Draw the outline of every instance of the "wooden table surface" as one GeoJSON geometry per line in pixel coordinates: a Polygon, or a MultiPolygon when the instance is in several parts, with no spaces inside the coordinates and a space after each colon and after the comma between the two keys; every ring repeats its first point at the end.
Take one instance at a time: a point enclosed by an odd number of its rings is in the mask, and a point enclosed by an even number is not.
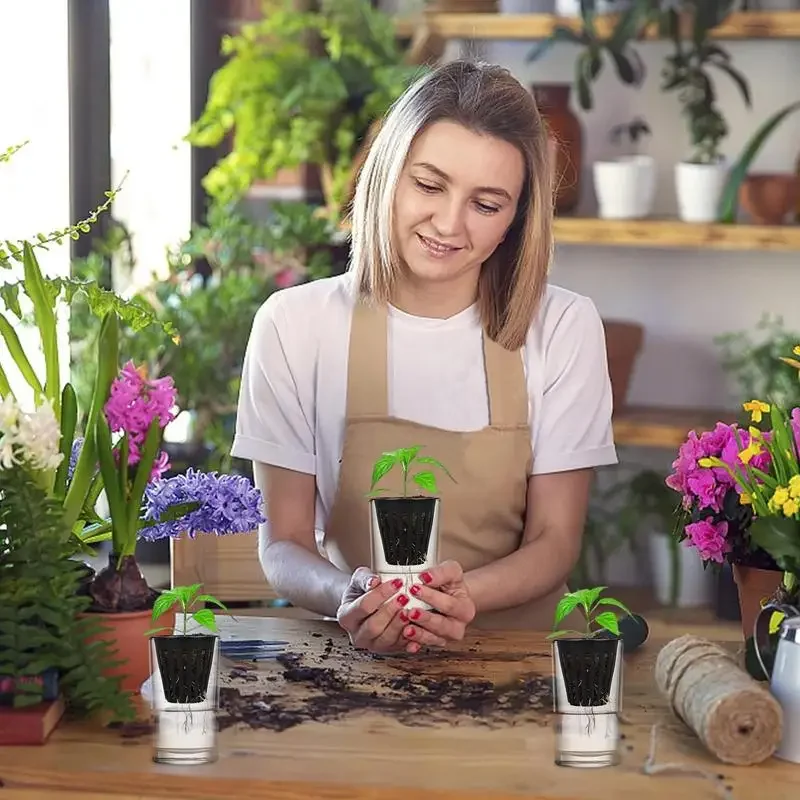
{"type": "MultiPolygon", "coordinates": [[[[659,648],[677,632],[654,625],[650,640],[637,652],[625,657],[622,764],[604,769],[573,769],[556,767],[552,709],[543,693],[551,675],[549,646],[543,633],[475,634],[451,650],[412,657],[376,658],[353,650],[334,622],[242,616],[223,620],[223,636],[256,637],[288,640],[292,663],[269,661],[231,675],[228,664],[223,664],[223,689],[258,695],[237,705],[251,710],[261,698],[262,722],[274,729],[254,729],[244,724],[226,725],[224,704],[217,762],[192,768],[153,764],[150,732],[109,730],[93,724],[62,724],[44,747],[0,747],[0,800],[97,800],[199,800],[273,798],[281,800],[408,800],[409,796],[446,800],[472,798],[547,800],[633,800],[666,798],[684,792],[691,798],[729,797],[738,800],[799,796],[800,766],[773,759],[751,767],[733,767],[717,762],[668,710],[653,685],[652,667],[659,648]],[[519,689],[507,691],[504,703],[487,702],[481,719],[453,710],[453,705],[474,705],[464,687],[489,679],[497,684],[529,682],[531,701],[523,700],[519,689]],[[643,770],[654,724],[658,727],[656,762],[678,762],[707,771],[709,777],[680,774],[646,775],[643,770]],[[420,697],[428,680],[452,679],[454,698],[446,695],[426,710],[421,701],[403,700],[404,693],[420,697]],[[375,692],[371,710],[359,710],[357,701],[375,692]],[[337,684],[350,701],[336,699],[337,684]],[[275,730],[279,723],[294,724],[284,730],[275,730]],[[327,685],[328,701],[318,702],[327,685]]],[[[726,637],[734,643],[740,634],[734,626],[726,637]]],[[[711,638],[719,627],[696,631],[711,638]]]]}

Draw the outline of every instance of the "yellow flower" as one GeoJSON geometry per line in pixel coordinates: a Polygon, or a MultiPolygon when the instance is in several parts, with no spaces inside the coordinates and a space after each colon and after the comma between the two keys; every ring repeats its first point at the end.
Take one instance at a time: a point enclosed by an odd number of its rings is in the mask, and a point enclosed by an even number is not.
{"type": "Polygon", "coordinates": [[[757,423],[762,421],[762,413],[769,413],[770,409],[770,405],[759,400],[752,400],[743,404],[743,410],[751,412],[751,420],[757,423]]]}
{"type": "Polygon", "coordinates": [[[740,451],[739,456],[743,464],[748,464],[753,457],[761,453],[762,449],[758,441],[754,437],[748,446],[744,450],[740,451]]]}
{"type": "Polygon", "coordinates": [[[702,467],[710,467],[714,466],[714,460],[708,457],[705,457],[698,460],[698,465],[702,467]]]}
{"type": "Polygon", "coordinates": [[[745,505],[752,505],[752,500],[751,496],[747,493],[742,492],[740,495],[739,500],[740,504],[745,505]]]}
{"type": "Polygon", "coordinates": [[[797,500],[793,499],[789,499],[783,504],[782,508],[783,512],[786,517],[791,517],[795,515],[800,509],[800,505],[797,500]]]}
{"type": "Polygon", "coordinates": [[[795,475],[790,478],[789,483],[789,494],[791,498],[796,498],[800,497],[800,475],[795,475]]]}
{"type": "Polygon", "coordinates": [[[781,624],[785,618],[785,614],[781,612],[776,611],[771,614],[769,624],[769,634],[777,633],[780,629],[781,624]]]}
{"type": "Polygon", "coordinates": [[[793,353],[796,355],[800,356],[800,345],[796,345],[793,349],[793,353]]]}
{"type": "Polygon", "coordinates": [[[772,497],[768,502],[768,506],[771,511],[775,511],[782,508],[785,503],[790,499],[788,491],[785,487],[778,486],[776,489],[772,497]]]}

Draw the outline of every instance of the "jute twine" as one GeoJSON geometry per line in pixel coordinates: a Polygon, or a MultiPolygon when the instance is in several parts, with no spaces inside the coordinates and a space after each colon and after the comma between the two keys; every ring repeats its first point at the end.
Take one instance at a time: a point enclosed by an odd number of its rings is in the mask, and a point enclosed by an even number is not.
{"type": "Polygon", "coordinates": [[[761,763],[772,755],[780,743],[782,732],[782,709],[765,685],[758,683],[742,670],[728,651],[709,641],[687,634],[670,642],[662,648],[656,659],[655,678],[659,690],[667,699],[673,712],[695,733],[712,754],[725,763],[744,765],[761,763]]]}

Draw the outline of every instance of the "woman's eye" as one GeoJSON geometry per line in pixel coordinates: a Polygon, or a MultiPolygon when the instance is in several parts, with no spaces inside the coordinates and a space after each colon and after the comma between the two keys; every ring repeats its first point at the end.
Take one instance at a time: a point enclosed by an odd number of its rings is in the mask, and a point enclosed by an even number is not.
{"type": "Polygon", "coordinates": [[[482,213],[493,214],[491,213],[496,213],[500,210],[495,206],[489,205],[479,202],[475,203],[479,209],[482,213]]]}
{"type": "Polygon", "coordinates": [[[419,188],[424,191],[433,192],[431,191],[436,191],[438,187],[435,186],[416,179],[415,182],[418,187],[419,188]]]}

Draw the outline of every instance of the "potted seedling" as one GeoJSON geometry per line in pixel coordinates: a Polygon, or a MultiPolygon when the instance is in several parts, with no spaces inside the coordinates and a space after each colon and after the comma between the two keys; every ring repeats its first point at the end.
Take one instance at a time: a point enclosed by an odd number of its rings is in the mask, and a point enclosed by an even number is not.
{"type": "Polygon", "coordinates": [[[157,719],[154,760],[161,763],[188,764],[206,763],[216,760],[216,732],[215,715],[217,704],[218,629],[214,612],[210,609],[196,606],[211,603],[227,611],[223,604],[211,595],[201,593],[202,584],[179,586],[163,591],[155,601],[152,614],[153,622],[169,611],[175,611],[175,628],[155,628],[147,632],[151,637],[152,683],[152,704],[157,719]],[[168,635],[153,635],[168,630],[168,635]]]}
{"type": "MultiPolygon", "coordinates": [[[[452,476],[443,464],[433,457],[420,454],[422,446],[413,446],[382,453],[374,463],[370,491],[370,535],[372,568],[383,580],[401,578],[407,588],[416,581],[419,574],[438,563],[439,518],[440,502],[436,477],[431,468],[441,469],[452,481],[452,476]],[[402,493],[379,497],[374,496],[390,490],[375,488],[397,466],[402,474],[402,493]],[[409,494],[409,490],[421,490],[429,494],[409,494]]],[[[430,608],[427,604],[412,596],[408,607],[430,608]]]]}
{"type": "Polygon", "coordinates": [[[590,767],[610,766],[619,762],[618,747],[619,738],[617,714],[621,709],[623,643],[619,628],[619,611],[632,617],[628,608],[616,598],[600,596],[606,587],[599,586],[566,593],[557,604],[553,631],[548,638],[553,639],[554,691],[555,710],[558,717],[556,763],[561,766],[590,767]],[[559,625],[573,612],[580,612],[586,621],[584,630],[562,630],[559,625]]]}
{"type": "Polygon", "coordinates": [[[613,143],[620,144],[625,137],[629,140],[633,153],[612,159],[596,161],[593,165],[593,173],[600,217],[610,219],[636,219],[648,217],[652,211],[656,185],[656,165],[653,156],[639,154],[636,150],[641,139],[651,134],[651,130],[644,119],[638,117],[629,122],[618,125],[612,129],[610,137],[613,143]]]}

